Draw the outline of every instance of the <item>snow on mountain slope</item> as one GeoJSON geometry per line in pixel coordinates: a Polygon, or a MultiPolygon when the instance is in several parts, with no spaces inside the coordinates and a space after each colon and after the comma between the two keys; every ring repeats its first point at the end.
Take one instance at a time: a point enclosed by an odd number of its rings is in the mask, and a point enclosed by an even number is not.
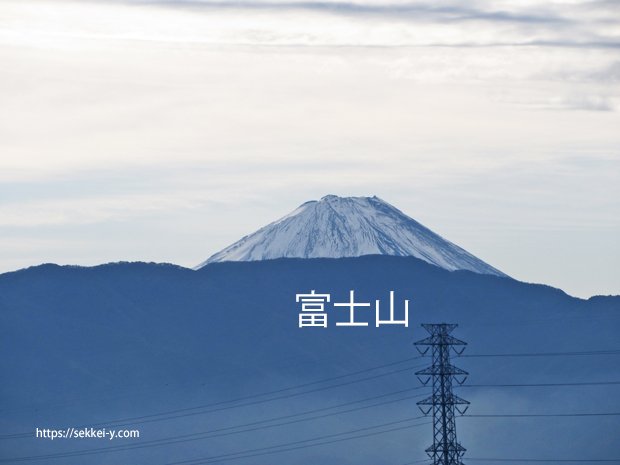
{"type": "Polygon", "coordinates": [[[400,256],[412,256],[448,270],[468,270],[483,274],[506,276],[502,273],[456,245],[444,239],[391,205],[377,197],[340,197],[329,194],[318,201],[306,202],[289,214],[249,235],[212,256],[196,268],[200,268],[209,263],[227,261],[253,261],[280,258],[318,258],[323,257],[336,258],[378,254],[400,256]]]}

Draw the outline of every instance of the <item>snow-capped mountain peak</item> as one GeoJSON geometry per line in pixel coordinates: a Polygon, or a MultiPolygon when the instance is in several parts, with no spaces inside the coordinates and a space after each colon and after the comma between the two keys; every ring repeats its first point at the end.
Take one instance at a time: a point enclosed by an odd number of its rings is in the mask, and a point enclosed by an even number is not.
{"type": "Polygon", "coordinates": [[[322,257],[337,258],[379,254],[383,255],[412,256],[448,270],[469,270],[483,274],[506,275],[454,244],[444,239],[388,203],[376,197],[343,197],[328,195],[319,200],[306,202],[289,214],[245,237],[215,254],[197,267],[199,268],[209,263],[227,261],[251,261],[281,258],[318,258],[322,257]]]}

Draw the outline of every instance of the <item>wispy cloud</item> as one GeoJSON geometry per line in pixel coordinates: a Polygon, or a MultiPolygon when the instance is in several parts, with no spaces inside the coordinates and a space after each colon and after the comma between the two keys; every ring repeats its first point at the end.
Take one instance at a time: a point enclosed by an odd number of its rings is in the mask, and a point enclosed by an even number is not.
{"type": "Polygon", "coordinates": [[[52,8],[49,3],[37,4],[43,27],[20,32],[17,24],[7,23],[0,39],[30,41],[44,30],[58,39],[80,36],[85,39],[142,40],[231,45],[320,46],[381,47],[426,46],[478,47],[505,46],[603,48],[616,49],[620,46],[619,21],[608,13],[612,7],[606,2],[546,2],[474,1],[467,4],[452,1],[432,2],[427,1],[382,3],[377,2],[301,1],[255,1],[145,0],[121,0],[112,2],[93,0],[81,4],[61,1],[52,8]],[[84,12],[79,22],[72,22],[72,13],[84,12]],[[116,17],[114,21],[106,19],[106,13],[116,17]],[[48,21],[52,16],[59,16],[59,21],[48,21]],[[96,18],[89,15],[99,9],[96,18]]]}
{"type": "Polygon", "coordinates": [[[206,10],[212,9],[221,10],[267,10],[271,12],[284,11],[304,11],[338,15],[372,17],[404,18],[414,21],[475,21],[482,20],[506,22],[552,24],[569,23],[573,21],[551,13],[545,14],[537,14],[533,12],[513,12],[489,9],[477,8],[473,6],[477,2],[472,2],[469,6],[465,6],[461,3],[445,4],[435,2],[399,3],[379,3],[345,2],[334,1],[330,2],[316,2],[304,1],[294,2],[254,1],[235,1],[225,2],[221,1],[179,0],[134,0],[128,0],[125,4],[142,5],[166,5],[172,7],[190,7],[206,10]]]}
{"type": "MultiPolygon", "coordinates": [[[[227,2],[112,0],[6,0],[0,3],[0,100],[0,258],[6,268],[52,260],[85,263],[125,258],[175,261],[189,266],[306,200],[328,194],[380,195],[513,275],[527,277],[546,254],[545,245],[580,222],[578,250],[605,250],[605,265],[594,264],[597,253],[589,253],[582,261],[612,274],[617,261],[617,204],[607,199],[617,197],[617,163],[601,163],[599,155],[618,159],[620,113],[618,3],[605,1],[510,0],[350,2],[274,1],[227,2]],[[531,232],[531,260],[499,239],[531,232]],[[565,162],[577,157],[582,161],[578,169],[565,162]],[[54,239],[53,251],[44,246],[47,237],[54,239]]],[[[564,277],[575,294],[586,294],[598,285],[587,273],[536,278],[561,286],[564,277]]]]}

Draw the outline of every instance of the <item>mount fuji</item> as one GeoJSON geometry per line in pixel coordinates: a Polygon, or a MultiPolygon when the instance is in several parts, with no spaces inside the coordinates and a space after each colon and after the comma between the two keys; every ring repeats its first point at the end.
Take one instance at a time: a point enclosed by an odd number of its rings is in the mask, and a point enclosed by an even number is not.
{"type": "Polygon", "coordinates": [[[412,342],[427,336],[420,324],[432,322],[459,323],[455,336],[469,343],[473,356],[458,358],[458,366],[470,372],[473,382],[464,394],[474,414],[459,418],[459,436],[473,457],[522,457],[525,446],[530,457],[550,457],[553,451],[543,437],[553,431],[558,457],[585,457],[595,443],[600,458],[620,456],[613,431],[620,431],[620,417],[605,414],[618,411],[617,382],[620,378],[620,365],[616,361],[620,323],[620,296],[597,296],[583,301],[551,287],[499,276],[500,272],[444,239],[378,198],[326,198],[304,204],[292,213],[212,257],[199,271],[162,263],[124,262],[87,267],[46,264],[0,275],[0,462],[75,465],[202,463],[226,462],[274,453],[274,458],[253,462],[280,465],[405,463],[421,456],[432,440],[430,424],[415,422],[416,400],[431,396],[431,387],[420,386],[413,373],[428,364],[416,356],[412,342]],[[35,436],[36,428],[52,428],[58,425],[81,425],[98,428],[138,430],[141,436],[102,447],[101,439],[47,441],[35,436]],[[396,310],[402,311],[403,300],[410,299],[409,325],[376,325],[374,308],[356,308],[356,320],[370,323],[360,327],[338,327],[351,313],[337,305],[350,299],[354,289],[357,302],[387,301],[394,291],[396,310]],[[295,295],[313,290],[332,297],[325,307],[330,327],[298,328],[300,307],[295,295]]]}
{"type": "Polygon", "coordinates": [[[328,195],[319,200],[306,202],[289,214],[230,245],[201,263],[197,268],[201,268],[210,263],[230,261],[256,261],[281,258],[338,258],[370,255],[411,256],[450,271],[467,270],[482,274],[501,276],[505,274],[440,236],[378,197],[343,197],[328,195]]]}

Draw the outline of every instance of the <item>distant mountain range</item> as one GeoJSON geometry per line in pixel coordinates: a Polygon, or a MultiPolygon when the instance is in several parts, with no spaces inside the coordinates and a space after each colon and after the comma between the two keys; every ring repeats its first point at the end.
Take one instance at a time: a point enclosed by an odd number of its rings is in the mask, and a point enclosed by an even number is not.
{"type": "Polygon", "coordinates": [[[430,230],[388,203],[376,197],[340,197],[329,194],[318,201],[306,202],[289,214],[230,245],[200,264],[199,268],[209,263],[227,261],[253,261],[280,258],[336,258],[372,255],[411,256],[448,270],[468,270],[483,274],[505,276],[502,272],[491,266],[430,230]]]}
{"type": "MultiPolygon", "coordinates": [[[[96,424],[140,429],[142,441],[47,441],[25,437],[1,439],[0,459],[12,458],[122,445],[130,449],[75,457],[47,457],[35,463],[158,465],[324,436],[338,438],[337,433],[418,416],[413,395],[429,395],[428,388],[421,388],[413,372],[430,361],[413,359],[417,354],[411,342],[424,336],[420,323],[447,322],[460,324],[454,334],[470,344],[466,354],[572,352],[616,348],[620,329],[620,297],[597,297],[582,301],[547,286],[522,283],[509,278],[466,271],[448,271],[415,258],[376,255],[341,259],[281,259],[247,262],[212,263],[196,271],[172,265],[129,263],[84,267],[44,265],[0,275],[0,437],[31,431],[36,427],[62,427],[96,424]],[[357,302],[387,302],[392,289],[400,313],[404,299],[410,299],[410,326],[375,326],[373,309],[357,309],[358,319],[371,322],[368,327],[337,327],[334,322],[348,319],[348,310],[330,305],[348,300],[350,290],[355,290],[357,302]],[[330,294],[329,328],[298,328],[299,306],[294,295],[312,290],[330,294]],[[262,423],[239,435],[228,427],[288,415],[285,426],[267,427],[262,423]],[[181,442],[150,445],[149,441],[185,435],[181,442]],[[347,413],[333,415],[328,406],[346,404],[347,413]],[[319,409],[310,422],[297,413],[319,409]],[[205,437],[196,432],[220,430],[205,437]]],[[[620,420],[595,418],[527,419],[459,419],[459,440],[474,454],[479,444],[485,453],[520,458],[524,447],[534,451],[553,421],[562,423],[554,440],[569,457],[580,457],[594,441],[603,457],[615,456],[618,441],[602,441],[602,431],[618,431],[620,420]]],[[[613,356],[592,357],[463,358],[454,362],[471,373],[470,384],[537,383],[620,380],[620,367],[613,356]]],[[[460,388],[459,395],[471,401],[470,413],[612,411],[617,385],[589,387],[507,388],[460,388]]],[[[351,463],[366,465],[421,459],[430,441],[430,425],[414,429],[266,457],[271,464],[351,463]]]]}

